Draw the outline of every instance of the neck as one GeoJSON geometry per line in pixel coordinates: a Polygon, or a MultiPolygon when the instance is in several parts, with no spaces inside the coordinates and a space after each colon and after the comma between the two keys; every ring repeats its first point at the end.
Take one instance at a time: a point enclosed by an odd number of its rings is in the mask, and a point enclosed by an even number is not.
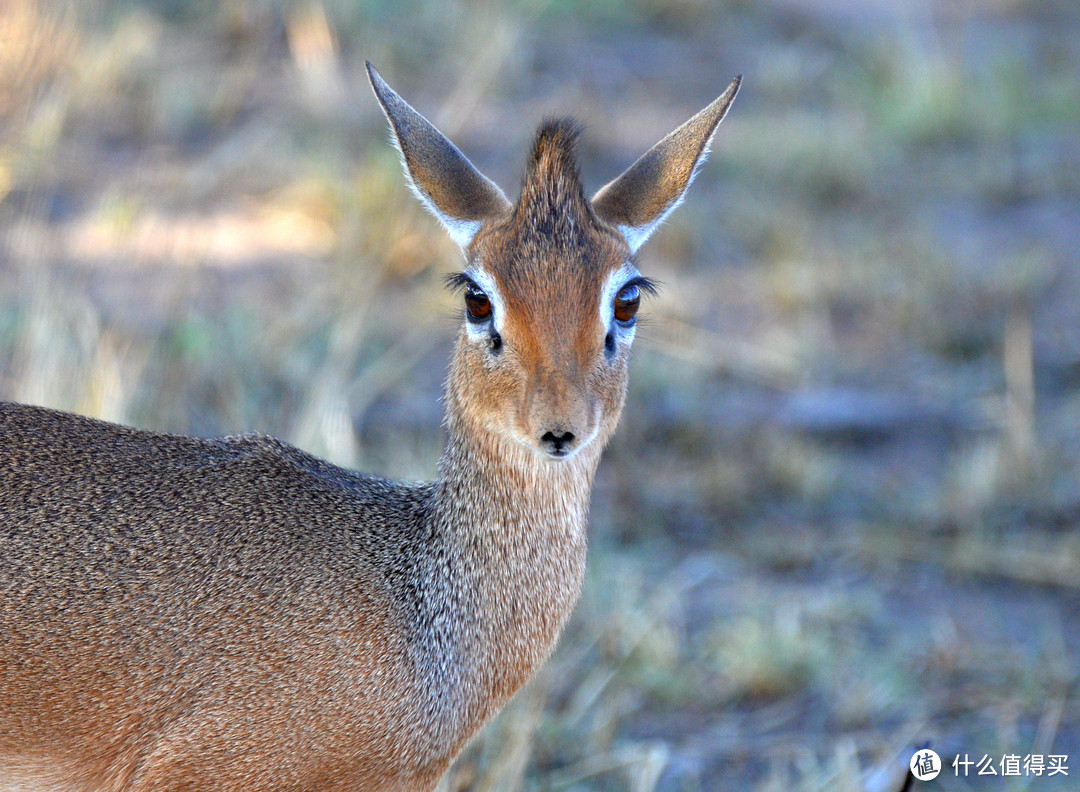
{"type": "Polygon", "coordinates": [[[468,614],[447,626],[456,634],[446,642],[465,678],[459,680],[466,697],[459,703],[481,723],[519,688],[549,653],[580,592],[585,566],[587,513],[593,477],[601,449],[587,447],[568,460],[552,460],[511,440],[487,432],[473,433],[448,421],[449,439],[434,492],[438,529],[451,549],[449,594],[462,606],[455,612],[468,614]]]}

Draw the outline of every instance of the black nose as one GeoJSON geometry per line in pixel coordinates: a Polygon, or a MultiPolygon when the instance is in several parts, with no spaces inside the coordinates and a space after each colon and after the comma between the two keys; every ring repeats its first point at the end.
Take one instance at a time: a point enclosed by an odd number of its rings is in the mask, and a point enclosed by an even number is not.
{"type": "Polygon", "coordinates": [[[572,449],[575,439],[575,435],[571,432],[555,433],[551,431],[547,431],[540,437],[540,445],[542,449],[552,456],[557,457],[565,456],[572,449]]]}

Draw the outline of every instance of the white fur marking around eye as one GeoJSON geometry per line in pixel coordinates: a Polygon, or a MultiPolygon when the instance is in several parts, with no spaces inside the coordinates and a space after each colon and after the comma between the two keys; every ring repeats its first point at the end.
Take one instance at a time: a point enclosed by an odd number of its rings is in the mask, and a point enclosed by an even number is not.
{"type": "MultiPolygon", "coordinates": [[[[499,292],[493,277],[478,267],[470,267],[465,270],[465,275],[474,281],[479,288],[486,294],[492,306],[494,329],[502,335],[505,312],[504,311],[505,304],[499,292]]],[[[470,337],[476,339],[483,337],[486,339],[489,334],[485,324],[477,324],[466,320],[466,327],[470,337]]]]}
{"type": "MultiPolygon", "coordinates": [[[[613,329],[614,321],[614,301],[619,292],[630,280],[640,276],[640,273],[634,265],[626,261],[621,267],[613,271],[608,277],[602,290],[600,306],[601,321],[607,333],[613,329]]],[[[619,326],[615,337],[620,343],[624,341],[628,342],[634,340],[635,326],[627,328],[619,326]]]]}

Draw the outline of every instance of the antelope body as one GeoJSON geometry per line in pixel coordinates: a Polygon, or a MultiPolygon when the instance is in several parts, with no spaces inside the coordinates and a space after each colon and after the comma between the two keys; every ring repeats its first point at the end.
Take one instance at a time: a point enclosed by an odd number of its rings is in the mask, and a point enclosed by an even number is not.
{"type": "Polygon", "coordinates": [[[37,407],[0,404],[0,790],[130,791],[431,790],[466,743],[544,661],[579,594],[585,563],[587,510],[594,470],[622,410],[637,301],[648,285],[631,262],[632,253],[680,200],[738,88],[737,79],[715,102],[667,137],[592,199],[585,199],[574,160],[575,127],[566,121],[540,127],[518,201],[513,205],[444,136],[392,91],[369,65],[370,80],[392,127],[412,187],[466,252],[467,268],[452,280],[464,290],[465,313],[445,387],[447,447],[433,483],[400,483],[340,469],[272,438],[256,435],[201,439],[141,431],[37,407]]]}

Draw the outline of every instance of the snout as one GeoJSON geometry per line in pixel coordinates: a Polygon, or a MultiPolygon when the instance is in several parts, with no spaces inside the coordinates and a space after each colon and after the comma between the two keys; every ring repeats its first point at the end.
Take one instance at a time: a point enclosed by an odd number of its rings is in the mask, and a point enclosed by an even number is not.
{"type": "Polygon", "coordinates": [[[588,444],[596,434],[597,421],[594,408],[583,387],[571,379],[550,376],[536,377],[526,400],[526,425],[523,434],[536,449],[552,459],[566,459],[588,444]]]}

